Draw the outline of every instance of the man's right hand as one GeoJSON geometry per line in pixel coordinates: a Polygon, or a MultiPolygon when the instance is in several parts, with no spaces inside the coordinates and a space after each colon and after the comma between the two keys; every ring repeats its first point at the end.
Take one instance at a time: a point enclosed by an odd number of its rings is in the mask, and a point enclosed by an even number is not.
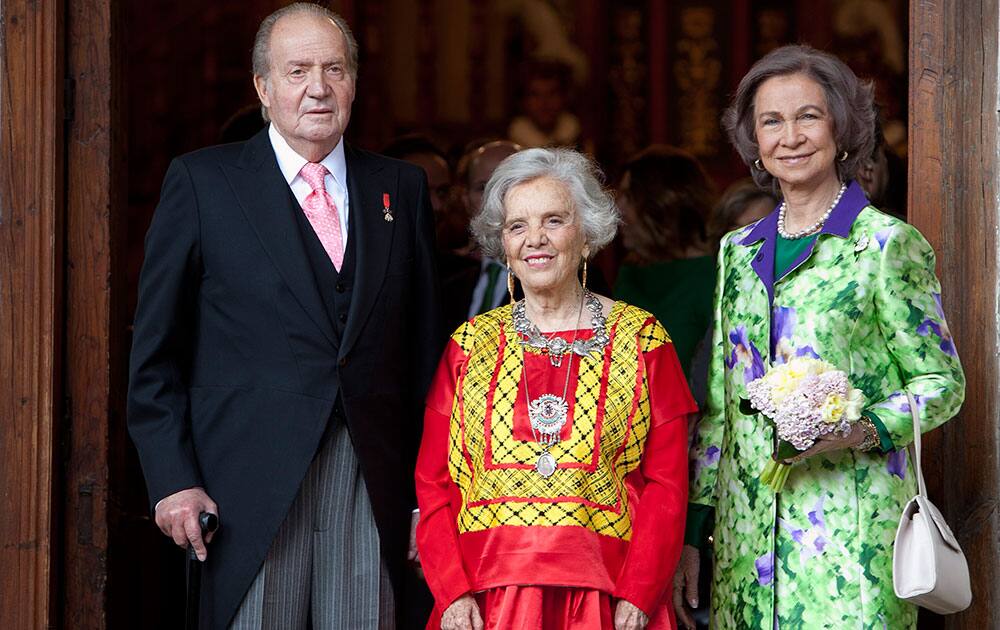
{"type": "Polygon", "coordinates": [[[214,532],[208,532],[203,541],[198,517],[202,511],[218,515],[218,507],[200,486],[183,490],[168,496],[158,502],[155,509],[155,521],[160,530],[179,546],[186,549],[189,544],[193,547],[200,561],[204,561],[207,557],[206,543],[211,542],[214,532]]]}
{"type": "Polygon", "coordinates": [[[679,624],[685,628],[692,630],[696,627],[690,610],[698,607],[698,586],[700,566],[700,551],[695,546],[683,545],[681,557],[674,579],[673,600],[675,611],[679,624]]]}

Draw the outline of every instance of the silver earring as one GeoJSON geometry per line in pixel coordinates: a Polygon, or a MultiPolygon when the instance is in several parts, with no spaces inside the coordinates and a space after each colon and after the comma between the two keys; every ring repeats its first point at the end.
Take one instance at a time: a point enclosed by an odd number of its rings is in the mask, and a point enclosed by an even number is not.
{"type": "Polygon", "coordinates": [[[839,156],[838,160],[841,162],[844,162],[848,159],[849,155],[847,151],[845,151],[839,156]]]}
{"type": "Polygon", "coordinates": [[[756,169],[760,171],[764,171],[765,170],[762,164],[760,159],[756,159],[753,163],[753,165],[756,169]]]}

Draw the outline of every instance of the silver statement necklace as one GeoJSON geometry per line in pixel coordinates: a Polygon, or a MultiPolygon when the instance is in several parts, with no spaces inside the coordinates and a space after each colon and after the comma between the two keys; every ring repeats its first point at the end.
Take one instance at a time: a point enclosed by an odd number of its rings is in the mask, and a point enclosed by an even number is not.
{"type": "Polygon", "coordinates": [[[548,355],[551,365],[556,368],[560,367],[564,356],[571,352],[584,357],[593,352],[601,352],[609,340],[606,329],[606,320],[603,315],[603,308],[598,298],[585,288],[581,308],[584,303],[591,314],[591,326],[594,334],[590,339],[579,340],[574,337],[572,343],[557,335],[549,337],[544,336],[539,329],[526,315],[525,300],[521,300],[513,306],[513,318],[515,330],[523,337],[520,342],[522,346],[527,345],[535,348],[548,355]]]}
{"type": "Polygon", "coordinates": [[[527,382],[526,361],[522,361],[522,375],[530,425],[534,439],[542,448],[535,464],[535,471],[544,478],[550,477],[557,468],[557,463],[550,450],[560,439],[561,432],[568,420],[568,386],[573,367],[572,353],[584,356],[594,351],[601,351],[608,341],[603,314],[599,299],[587,290],[582,297],[572,341],[568,343],[556,334],[547,339],[526,316],[524,300],[517,303],[513,309],[515,328],[519,334],[529,337],[520,341],[522,346],[530,345],[548,354],[552,367],[561,368],[563,355],[570,354],[562,395],[543,394],[532,401],[527,382]],[[584,341],[577,339],[584,303],[592,313],[593,339],[584,341]]]}
{"type": "Polygon", "coordinates": [[[789,232],[785,229],[785,220],[787,205],[783,200],[779,206],[778,221],[778,232],[781,237],[792,240],[802,238],[810,235],[821,229],[832,213],[840,201],[847,187],[847,183],[842,183],[838,193],[829,207],[823,215],[812,225],[802,230],[793,233],[789,232]]]}

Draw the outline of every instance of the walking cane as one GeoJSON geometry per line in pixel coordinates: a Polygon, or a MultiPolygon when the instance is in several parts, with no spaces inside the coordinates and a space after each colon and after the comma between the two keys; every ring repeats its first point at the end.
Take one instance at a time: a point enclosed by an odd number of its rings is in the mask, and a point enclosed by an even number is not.
{"type": "MultiPolygon", "coordinates": [[[[186,611],[185,630],[198,630],[199,624],[200,590],[202,562],[198,559],[193,546],[189,544],[187,549],[186,572],[187,593],[186,598],[186,611]]],[[[216,531],[219,524],[218,517],[214,514],[206,512],[201,512],[198,519],[203,539],[207,533],[216,531]]]]}

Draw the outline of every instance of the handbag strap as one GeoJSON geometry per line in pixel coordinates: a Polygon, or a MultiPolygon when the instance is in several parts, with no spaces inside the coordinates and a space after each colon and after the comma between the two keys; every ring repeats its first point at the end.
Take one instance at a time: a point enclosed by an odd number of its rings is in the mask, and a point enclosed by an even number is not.
{"type": "Polygon", "coordinates": [[[926,488],[921,466],[921,426],[917,404],[912,394],[908,391],[906,391],[909,407],[911,413],[913,424],[914,436],[912,445],[913,449],[913,461],[918,483],[918,491],[921,496],[927,497],[926,488]]]}

